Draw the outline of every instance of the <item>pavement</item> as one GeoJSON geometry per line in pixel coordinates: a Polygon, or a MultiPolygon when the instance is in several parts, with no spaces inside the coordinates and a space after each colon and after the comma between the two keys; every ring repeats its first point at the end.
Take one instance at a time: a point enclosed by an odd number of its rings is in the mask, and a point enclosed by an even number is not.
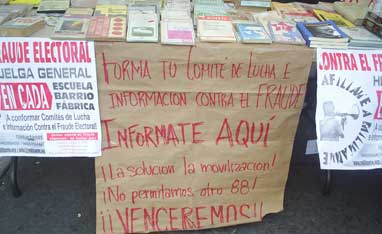
{"type": "MultiPolygon", "coordinates": [[[[382,170],[358,171],[336,171],[331,192],[327,197],[320,194],[320,172],[317,156],[304,156],[306,140],[314,138],[314,131],[309,118],[303,116],[300,121],[300,126],[296,136],[296,140],[285,195],[284,211],[278,213],[265,216],[263,222],[209,230],[184,232],[185,233],[221,234],[225,233],[234,234],[297,234],[301,233],[308,234],[324,233],[329,234],[357,234],[361,233],[372,234],[382,234],[382,170]]],[[[23,195],[19,198],[12,197],[8,177],[4,177],[0,184],[0,234],[95,234],[95,192],[94,159],[86,158],[27,158],[20,159],[19,168],[19,175],[20,185],[23,195]]]]}

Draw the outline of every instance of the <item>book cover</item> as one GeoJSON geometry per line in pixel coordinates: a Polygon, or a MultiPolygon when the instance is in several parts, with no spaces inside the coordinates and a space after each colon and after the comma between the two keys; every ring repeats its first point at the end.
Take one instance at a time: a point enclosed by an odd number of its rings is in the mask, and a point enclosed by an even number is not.
{"type": "Polygon", "coordinates": [[[226,16],[199,16],[198,19],[197,25],[198,34],[200,41],[215,42],[235,42],[236,40],[235,34],[233,28],[233,26],[231,22],[230,17],[226,16]]]}
{"type": "Polygon", "coordinates": [[[289,15],[308,16],[312,16],[312,14],[304,9],[304,8],[296,4],[292,3],[288,3],[272,2],[272,7],[278,14],[282,16],[289,15]]]}
{"type": "Polygon", "coordinates": [[[127,25],[125,16],[95,16],[90,18],[89,23],[88,29],[86,37],[91,40],[100,41],[124,41],[126,36],[126,29],[127,25]]]}
{"type": "Polygon", "coordinates": [[[278,43],[291,44],[305,44],[305,41],[296,27],[294,23],[291,23],[283,21],[270,21],[268,25],[273,41],[278,43]]]}
{"type": "Polygon", "coordinates": [[[301,22],[296,25],[306,42],[308,47],[311,41],[332,42],[342,42],[346,43],[348,40],[348,38],[346,34],[340,30],[334,22],[329,20],[330,21],[325,21],[314,23],[303,23],[301,22]]]}
{"type": "Polygon", "coordinates": [[[68,8],[65,13],[64,16],[68,17],[69,16],[92,16],[94,11],[94,9],[92,8],[68,8]]]}
{"type": "Polygon", "coordinates": [[[3,36],[28,36],[34,32],[40,30],[44,27],[45,23],[44,19],[41,17],[19,17],[4,23],[4,24],[0,25],[0,34],[3,36]]]}
{"type": "Polygon", "coordinates": [[[190,12],[184,9],[165,9],[161,11],[161,16],[162,20],[165,19],[186,19],[190,18],[190,12]]]}
{"type": "Polygon", "coordinates": [[[345,18],[351,22],[356,25],[362,25],[363,20],[366,16],[368,10],[367,6],[361,5],[355,3],[339,2],[335,2],[334,5],[334,9],[345,18]]]}
{"type": "Polygon", "coordinates": [[[90,19],[86,18],[61,17],[63,18],[60,18],[52,34],[51,33],[51,38],[56,39],[85,39],[89,24],[89,20],[90,19]]]}
{"type": "Polygon", "coordinates": [[[240,2],[240,6],[253,7],[270,8],[272,6],[272,2],[271,1],[255,0],[241,0],[240,2]]]}
{"type": "Polygon", "coordinates": [[[94,16],[127,16],[127,6],[125,5],[96,5],[95,11],[94,12],[94,16]]]}
{"type": "Polygon", "coordinates": [[[189,20],[165,20],[161,22],[161,40],[162,44],[185,45],[194,45],[195,43],[195,37],[193,23],[191,18],[187,19],[189,20]]]}
{"type": "Polygon", "coordinates": [[[158,10],[157,5],[149,5],[136,4],[132,5],[129,5],[128,10],[129,15],[134,14],[157,14],[158,12],[158,10]]]}
{"type": "Polygon", "coordinates": [[[134,15],[129,15],[128,25],[127,42],[158,42],[158,18],[157,14],[132,14],[134,15]]]}
{"type": "Polygon", "coordinates": [[[37,10],[37,13],[65,13],[65,11],[69,8],[70,4],[70,0],[42,0],[37,10]]]}
{"type": "Polygon", "coordinates": [[[332,13],[320,10],[313,10],[313,11],[317,18],[323,21],[331,20],[338,26],[354,27],[355,25],[353,24],[349,21],[344,18],[340,15],[335,13],[332,13]]]}
{"type": "Polygon", "coordinates": [[[249,23],[237,23],[236,26],[238,34],[240,38],[243,43],[272,43],[272,41],[270,37],[263,26],[259,24],[249,23]]]}

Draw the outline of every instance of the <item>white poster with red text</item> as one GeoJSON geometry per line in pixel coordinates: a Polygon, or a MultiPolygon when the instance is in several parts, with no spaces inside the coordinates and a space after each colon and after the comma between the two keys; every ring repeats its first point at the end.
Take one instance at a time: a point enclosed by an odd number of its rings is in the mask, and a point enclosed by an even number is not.
{"type": "Polygon", "coordinates": [[[56,41],[40,38],[0,38],[0,156],[51,156],[60,157],[87,156],[92,157],[101,155],[101,138],[95,59],[94,43],[83,41],[56,41]]]}
{"type": "Polygon", "coordinates": [[[350,170],[382,168],[382,110],[381,105],[382,83],[382,50],[339,50],[317,49],[317,98],[316,121],[317,140],[321,169],[335,169],[350,170]]]}

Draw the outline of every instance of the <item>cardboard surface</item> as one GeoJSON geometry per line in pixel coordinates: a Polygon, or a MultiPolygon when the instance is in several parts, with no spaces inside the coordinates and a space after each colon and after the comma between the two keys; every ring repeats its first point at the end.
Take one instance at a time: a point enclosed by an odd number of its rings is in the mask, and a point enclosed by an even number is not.
{"type": "Polygon", "coordinates": [[[103,156],[96,159],[95,163],[97,194],[97,233],[128,233],[210,228],[259,221],[267,214],[281,211],[295,132],[304,98],[308,74],[312,61],[313,51],[305,47],[277,45],[261,46],[230,44],[199,44],[195,47],[181,46],[163,46],[158,44],[98,43],[96,47],[97,68],[103,136],[103,156]]]}

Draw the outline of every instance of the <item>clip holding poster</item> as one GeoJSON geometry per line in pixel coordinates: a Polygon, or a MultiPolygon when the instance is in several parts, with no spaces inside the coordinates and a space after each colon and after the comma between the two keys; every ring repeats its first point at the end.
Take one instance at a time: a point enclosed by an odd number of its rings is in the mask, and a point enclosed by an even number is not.
{"type": "Polygon", "coordinates": [[[93,157],[101,155],[101,132],[98,97],[95,54],[93,42],[77,41],[54,41],[49,39],[33,38],[0,38],[0,156],[46,156],[61,157],[88,156],[93,157]]]}
{"type": "Polygon", "coordinates": [[[382,50],[339,50],[317,49],[317,99],[316,122],[317,140],[321,169],[331,169],[352,170],[382,168],[382,111],[381,106],[382,80],[382,50]]]}

